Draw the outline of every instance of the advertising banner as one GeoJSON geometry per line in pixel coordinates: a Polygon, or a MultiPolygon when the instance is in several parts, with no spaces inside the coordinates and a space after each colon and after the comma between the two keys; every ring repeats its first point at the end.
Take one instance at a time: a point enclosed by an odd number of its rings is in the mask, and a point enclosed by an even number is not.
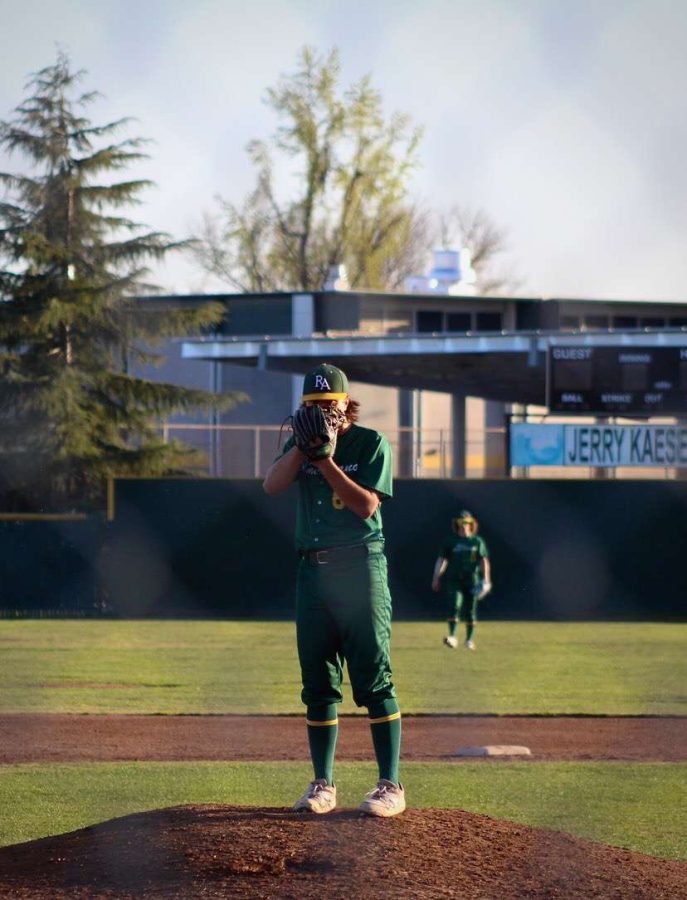
{"type": "Polygon", "coordinates": [[[582,466],[605,467],[687,467],[687,426],[659,425],[620,425],[598,424],[575,425],[559,424],[523,424],[511,425],[510,460],[512,466],[582,466]]]}

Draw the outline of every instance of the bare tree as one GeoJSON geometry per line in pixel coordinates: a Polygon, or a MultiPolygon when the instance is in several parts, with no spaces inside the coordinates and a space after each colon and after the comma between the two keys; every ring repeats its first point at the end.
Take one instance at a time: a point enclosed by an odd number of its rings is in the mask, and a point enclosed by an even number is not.
{"type": "Polygon", "coordinates": [[[314,290],[321,288],[332,265],[345,264],[350,286],[391,290],[400,286],[405,276],[417,270],[431,245],[427,214],[408,199],[409,181],[416,167],[421,132],[406,116],[396,113],[387,119],[383,114],[381,97],[367,76],[344,90],[340,86],[340,60],[336,49],[323,57],[307,46],[302,50],[296,71],[282,77],[266,94],[266,102],[277,115],[280,125],[269,140],[253,140],[247,149],[256,171],[256,185],[240,205],[218,197],[219,215],[206,215],[194,250],[203,269],[243,291],[314,290]],[[295,163],[291,195],[282,200],[275,178],[275,157],[295,163]]]}
{"type": "Polygon", "coordinates": [[[477,276],[477,290],[480,295],[501,294],[512,294],[519,286],[522,281],[511,273],[500,271],[496,268],[497,258],[507,250],[506,232],[495,224],[484,210],[454,205],[445,213],[439,215],[438,220],[439,239],[442,247],[466,247],[470,252],[473,266],[477,276]]]}

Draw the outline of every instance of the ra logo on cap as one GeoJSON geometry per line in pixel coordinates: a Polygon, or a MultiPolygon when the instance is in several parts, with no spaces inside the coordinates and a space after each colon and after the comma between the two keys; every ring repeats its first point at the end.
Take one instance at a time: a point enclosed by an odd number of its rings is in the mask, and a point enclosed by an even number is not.
{"type": "Polygon", "coordinates": [[[323,390],[329,391],[331,390],[330,386],[325,376],[318,374],[315,377],[315,389],[325,391],[323,390]]]}

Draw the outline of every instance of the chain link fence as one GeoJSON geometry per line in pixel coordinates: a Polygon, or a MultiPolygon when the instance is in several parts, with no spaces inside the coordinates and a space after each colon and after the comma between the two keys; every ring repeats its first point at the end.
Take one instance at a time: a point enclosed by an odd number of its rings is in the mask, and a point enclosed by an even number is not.
{"type": "MultiPolygon", "coordinates": [[[[638,468],[595,468],[590,466],[544,467],[509,467],[507,447],[508,436],[506,427],[488,428],[469,436],[460,450],[463,455],[454,461],[454,446],[449,429],[401,428],[385,432],[393,450],[395,477],[438,479],[461,477],[472,479],[502,478],[529,479],[577,479],[612,480],[616,479],[683,480],[687,477],[687,470],[668,467],[638,468]]],[[[163,428],[165,441],[175,439],[200,452],[193,474],[223,478],[262,478],[290,435],[290,429],[278,426],[184,424],[166,424],[163,428]]]]}
{"type": "MultiPolygon", "coordinates": [[[[273,426],[168,424],[163,427],[165,440],[176,439],[199,451],[201,459],[196,470],[198,474],[227,478],[262,478],[290,435],[290,429],[273,426]]],[[[426,478],[450,478],[454,472],[454,446],[448,429],[423,429],[401,428],[386,434],[393,449],[395,477],[426,478]]],[[[506,476],[505,428],[494,428],[467,440],[465,447],[465,475],[470,478],[501,477],[506,476]]]]}

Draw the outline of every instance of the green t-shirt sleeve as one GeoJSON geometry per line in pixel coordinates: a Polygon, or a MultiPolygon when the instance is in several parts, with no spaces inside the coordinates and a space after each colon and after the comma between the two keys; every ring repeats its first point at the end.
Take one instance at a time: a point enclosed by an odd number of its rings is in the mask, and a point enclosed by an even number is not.
{"type": "Polygon", "coordinates": [[[479,554],[480,558],[489,559],[489,554],[488,549],[486,544],[482,538],[479,538],[479,554]]]}
{"type": "Polygon", "coordinates": [[[370,442],[370,449],[369,456],[365,462],[360,464],[358,471],[354,477],[357,482],[363,486],[373,490],[384,498],[391,498],[393,494],[393,468],[391,447],[385,436],[375,431],[373,438],[370,442]]]}

